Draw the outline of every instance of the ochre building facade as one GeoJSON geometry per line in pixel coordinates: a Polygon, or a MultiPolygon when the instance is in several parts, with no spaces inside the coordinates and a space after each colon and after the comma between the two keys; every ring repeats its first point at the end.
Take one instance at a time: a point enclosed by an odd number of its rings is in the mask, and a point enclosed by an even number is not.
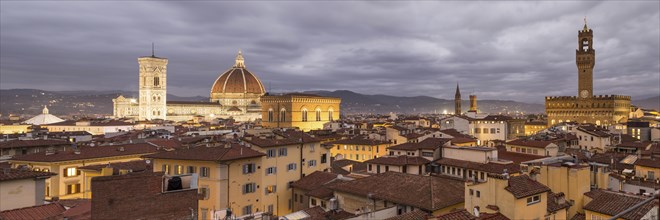
{"type": "Polygon", "coordinates": [[[576,51],[576,62],[578,70],[578,96],[553,96],[545,97],[546,114],[548,115],[548,126],[564,122],[592,123],[597,125],[606,126],[627,122],[631,97],[622,95],[593,95],[593,69],[595,65],[595,51],[593,47],[593,31],[587,27],[586,21],[583,30],[578,31],[578,48],[576,51]]]}
{"type": "Polygon", "coordinates": [[[326,97],[308,94],[287,94],[283,95],[266,95],[261,97],[262,113],[262,125],[267,128],[290,128],[297,127],[304,131],[323,129],[323,124],[339,119],[340,115],[340,105],[341,99],[334,97],[326,97]]]}

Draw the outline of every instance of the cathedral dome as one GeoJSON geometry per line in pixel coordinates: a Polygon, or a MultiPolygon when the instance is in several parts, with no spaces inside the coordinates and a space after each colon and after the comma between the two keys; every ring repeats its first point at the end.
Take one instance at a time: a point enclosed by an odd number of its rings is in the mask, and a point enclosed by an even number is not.
{"type": "Polygon", "coordinates": [[[236,62],[234,66],[219,76],[214,83],[210,93],[213,98],[214,94],[236,93],[243,94],[247,93],[260,95],[265,93],[264,87],[259,78],[250,72],[245,68],[243,56],[240,50],[236,58],[236,62]]]}

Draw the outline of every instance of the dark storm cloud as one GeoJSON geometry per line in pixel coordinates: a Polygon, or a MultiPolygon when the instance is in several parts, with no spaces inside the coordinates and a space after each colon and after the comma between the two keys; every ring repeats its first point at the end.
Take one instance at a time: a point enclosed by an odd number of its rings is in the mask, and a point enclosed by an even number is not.
{"type": "Polygon", "coordinates": [[[456,82],[460,82],[464,93],[476,93],[483,99],[506,99],[540,103],[545,95],[576,95],[577,78],[574,58],[578,32],[585,14],[595,34],[594,42],[597,55],[595,74],[595,93],[600,94],[646,95],[660,94],[660,2],[506,2],[484,3],[410,2],[279,2],[272,4],[253,2],[29,2],[1,1],[0,6],[0,88],[36,88],[50,90],[137,90],[137,57],[150,54],[150,42],[156,42],[156,55],[169,58],[168,75],[169,92],[178,95],[207,95],[212,84],[219,74],[231,66],[237,49],[243,49],[248,68],[259,76],[266,86],[278,91],[331,90],[346,89],[369,94],[426,95],[443,98],[452,98],[456,82]]]}

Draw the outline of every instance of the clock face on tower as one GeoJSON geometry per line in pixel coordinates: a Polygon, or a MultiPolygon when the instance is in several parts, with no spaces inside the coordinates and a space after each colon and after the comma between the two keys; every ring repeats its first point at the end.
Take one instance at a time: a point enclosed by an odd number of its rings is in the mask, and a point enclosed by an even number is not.
{"type": "Polygon", "coordinates": [[[586,90],[582,90],[580,93],[581,97],[583,98],[587,98],[589,94],[590,93],[586,90]]]}

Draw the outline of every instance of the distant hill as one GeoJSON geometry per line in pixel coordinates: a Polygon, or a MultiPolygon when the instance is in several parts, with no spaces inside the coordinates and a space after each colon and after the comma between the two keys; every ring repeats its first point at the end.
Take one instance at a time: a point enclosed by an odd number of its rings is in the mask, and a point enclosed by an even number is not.
{"type": "MultiPolygon", "coordinates": [[[[28,115],[26,116],[40,114],[44,105],[48,105],[51,113],[58,115],[107,115],[112,114],[113,105],[112,100],[120,95],[127,97],[137,97],[138,92],[122,91],[48,91],[32,89],[10,89],[8,90],[0,90],[0,113],[4,116],[9,114],[28,115]]],[[[173,101],[207,101],[208,98],[199,96],[191,97],[182,97],[168,94],[167,99],[173,101]]]]}
{"type": "Polygon", "coordinates": [[[638,100],[631,100],[632,104],[642,108],[649,109],[653,109],[660,110],[660,96],[654,96],[656,97],[652,97],[638,100]]]}
{"type": "MultiPolygon", "coordinates": [[[[403,97],[384,95],[367,95],[345,90],[337,90],[335,91],[306,91],[305,93],[336,97],[342,98],[342,112],[351,113],[387,113],[391,112],[402,113],[441,113],[445,110],[451,114],[454,110],[454,100],[440,99],[426,96],[403,97]]],[[[500,113],[520,111],[528,113],[543,113],[545,110],[543,104],[533,104],[504,100],[478,100],[477,106],[480,111],[494,113],[500,113]]],[[[463,112],[469,110],[469,100],[463,100],[462,105],[463,112]]]]}
{"type": "MultiPolygon", "coordinates": [[[[130,91],[49,91],[30,89],[11,89],[9,90],[0,90],[0,112],[4,115],[10,114],[35,115],[40,113],[44,105],[48,105],[51,113],[58,115],[112,115],[112,100],[121,94],[127,97],[137,97],[138,93],[130,91]]],[[[345,90],[335,91],[306,91],[308,93],[342,98],[342,112],[347,114],[356,113],[387,113],[391,112],[402,113],[442,113],[442,111],[453,112],[454,104],[453,100],[439,99],[427,96],[403,97],[384,95],[367,95],[345,90]]],[[[478,106],[480,111],[493,113],[522,111],[528,113],[544,113],[544,106],[540,104],[532,104],[513,101],[493,100],[478,100],[478,106]]],[[[175,101],[207,101],[208,97],[197,96],[193,97],[184,97],[168,94],[168,100],[175,101]]],[[[464,100],[462,104],[464,112],[470,107],[468,101],[464,100]]]]}

